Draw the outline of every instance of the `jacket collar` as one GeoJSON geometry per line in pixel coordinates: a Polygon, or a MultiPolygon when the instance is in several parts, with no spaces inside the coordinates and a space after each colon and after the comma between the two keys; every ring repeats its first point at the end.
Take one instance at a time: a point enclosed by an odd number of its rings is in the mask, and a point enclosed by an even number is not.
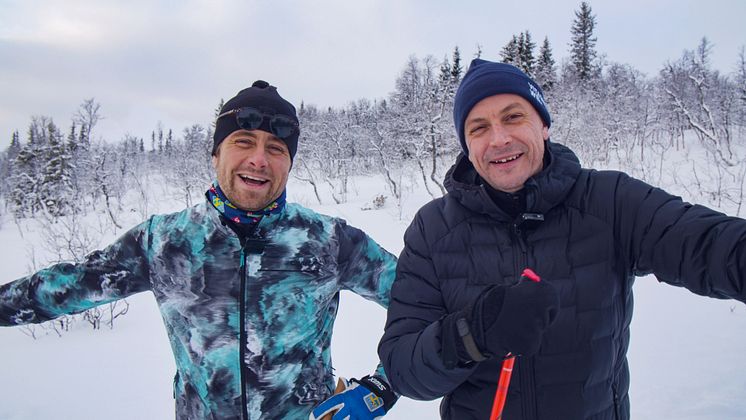
{"type": "MultiPolygon", "coordinates": [[[[569,193],[580,172],[580,164],[578,158],[568,147],[547,140],[546,147],[545,166],[539,173],[528,179],[525,185],[527,211],[534,213],[545,213],[562,202],[569,193]]],[[[459,154],[455,163],[447,173],[445,181],[445,186],[449,194],[464,206],[475,212],[488,215],[503,221],[512,221],[511,217],[496,205],[489,196],[479,176],[471,163],[465,155],[459,154]]]]}
{"type": "MultiPolygon", "coordinates": [[[[202,204],[203,210],[211,221],[216,230],[226,236],[231,236],[239,238],[241,236],[238,231],[230,226],[230,220],[225,219],[217,209],[206,199],[202,204]]],[[[280,212],[264,216],[255,227],[253,231],[253,236],[262,238],[271,236],[272,230],[276,228],[277,224],[287,216],[288,208],[287,203],[280,212]]]]}

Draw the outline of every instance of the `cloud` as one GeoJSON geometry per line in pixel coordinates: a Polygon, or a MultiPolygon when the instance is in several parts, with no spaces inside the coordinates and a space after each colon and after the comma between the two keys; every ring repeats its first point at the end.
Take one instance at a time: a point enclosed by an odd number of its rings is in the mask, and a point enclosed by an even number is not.
{"type": "MultiPolygon", "coordinates": [[[[101,104],[114,138],[127,132],[146,137],[158,121],[179,133],[184,126],[210,119],[220,99],[226,99],[259,78],[277,85],[281,93],[297,105],[302,101],[320,106],[341,106],[360,98],[382,98],[388,95],[410,55],[432,55],[438,60],[450,55],[454,47],[459,45],[465,65],[481,44],[485,58],[498,59],[501,48],[513,35],[528,29],[539,43],[547,35],[558,60],[567,55],[569,28],[579,1],[564,0],[548,3],[478,1],[463,3],[441,0],[317,0],[247,1],[169,0],[114,2],[87,0],[0,1],[0,139],[9,137],[13,128],[23,131],[31,115],[50,115],[63,126],[83,99],[95,97],[101,104]]],[[[684,48],[695,48],[701,36],[707,35],[715,45],[716,67],[728,71],[737,54],[736,44],[743,45],[746,35],[739,18],[746,14],[746,3],[741,0],[721,0],[717,9],[692,0],[632,1],[593,4],[598,20],[598,47],[610,60],[629,63],[651,75],[667,59],[676,59],[684,48]]]]}

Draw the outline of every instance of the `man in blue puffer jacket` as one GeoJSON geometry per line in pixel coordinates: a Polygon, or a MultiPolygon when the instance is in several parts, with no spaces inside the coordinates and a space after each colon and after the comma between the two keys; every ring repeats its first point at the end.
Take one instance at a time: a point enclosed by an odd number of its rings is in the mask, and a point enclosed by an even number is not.
{"type": "Polygon", "coordinates": [[[338,411],[358,420],[381,417],[396,402],[380,366],[373,375],[351,381],[343,392],[333,396],[334,385],[329,344],[342,288],[387,307],[397,259],[358,229],[347,225],[343,220],[321,215],[301,206],[285,202],[285,189],[300,132],[295,108],[267,83],[259,80],[226,103],[216,121],[213,156],[217,179],[207,192],[207,201],[178,213],[156,216],[130,230],[106,249],[92,253],[80,264],[58,264],[0,287],[0,326],[43,322],[65,314],[75,313],[144,291],[153,291],[167,330],[177,366],[174,388],[177,419],[311,419],[338,411]]]}
{"type": "Polygon", "coordinates": [[[582,169],[576,156],[567,148],[549,140],[550,117],[540,87],[516,67],[474,59],[455,96],[454,119],[463,152],[446,176],[447,195],[423,206],[405,233],[405,247],[400,256],[384,333],[378,351],[394,391],[416,399],[443,398],[440,415],[446,419],[489,419],[502,362],[509,353],[517,356],[503,414],[505,419],[629,419],[629,375],[626,357],[632,313],[632,286],[635,277],[652,273],[662,282],[684,287],[700,295],[746,302],[746,221],[694,205],[619,172],[582,169]],[[542,277],[541,282],[520,281],[521,273],[528,266],[542,277]]]}

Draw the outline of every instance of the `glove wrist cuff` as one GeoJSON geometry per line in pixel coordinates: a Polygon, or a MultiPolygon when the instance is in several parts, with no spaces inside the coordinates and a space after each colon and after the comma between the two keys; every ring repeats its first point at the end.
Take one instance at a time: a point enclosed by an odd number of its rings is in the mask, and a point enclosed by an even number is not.
{"type": "Polygon", "coordinates": [[[382,399],[384,403],[384,408],[385,412],[389,412],[398,399],[398,396],[393,391],[388,383],[379,376],[369,375],[358,380],[354,378],[350,381],[354,381],[368,389],[378,397],[382,399]]]}
{"type": "Polygon", "coordinates": [[[471,359],[476,362],[480,362],[488,359],[479,349],[470,330],[469,323],[465,318],[459,317],[456,322],[457,331],[466,351],[471,359]]]}

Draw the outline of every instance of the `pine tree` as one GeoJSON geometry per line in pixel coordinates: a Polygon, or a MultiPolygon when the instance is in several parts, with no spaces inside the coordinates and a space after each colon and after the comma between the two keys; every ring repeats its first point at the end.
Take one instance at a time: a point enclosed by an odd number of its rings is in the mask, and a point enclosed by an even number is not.
{"type": "Polygon", "coordinates": [[[77,142],[76,125],[74,121],[71,125],[70,133],[68,134],[67,141],[67,148],[73,156],[75,154],[77,150],[77,142]]]}
{"type": "Polygon", "coordinates": [[[29,125],[28,134],[28,142],[36,145],[40,148],[47,145],[49,138],[49,127],[53,126],[51,118],[46,116],[33,116],[29,125]]]}
{"type": "Polygon", "coordinates": [[[224,98],[223,100],[222,97],[217,107],[214,111],[214,116],[212,124],[212,128],[216,128],[217,118],[220,114],[222,109],[225,104],[224,98]]]}
{"type": "Polygon", "coordinates": [[[439,76],[438,81],[438,85],[441,91],[448,92],[452,87],[452,70],[451,65],[447,57],[444,57],[443,63],[441,63],[439,76]]]}
{"type": "Polygon", "coordinates": [[[86,150],[90,150],[90,141],[88,127],[84,124],[82,124],[78,135],[78,144],[79,148],[86,150]]]}
{"type": "Polygon", "coordinates": [[[572,41],[570,45],[571,60],[574,72],[579,80],[585,81],[598,76],[599,73],[597,68],[596,59],[597,54],[595,48],[597,39],[593,34],[596,23],[596,17],[592,13],[590,5],[585,1],[581,3],[580,10],[575,12],[575,18],[571,29],[572,41]]]}
{"type": "Polygon", "coordinates": [[[162,154],[164,150],[163,139],[163,129],[161,124],[159,121],[157,129],[158,143],[158,154],[162,154]]]}
{"type": "Polygon", "coordinates": [[[457,45],[454,49],[452,57],[452,65],[450,66],[451,76],[452,83],[456,86],[460,83],[463,71],[461,63],[460,51],[457,45]]]}
{"type": "Polygon", "coordinates": [[[501,52],[501,61],[516,66],[530,76],[533,76],[536,60],[534,56],[534,50],[536,46],[532,39],[530,32],[527,30],[517,35],[513,35],[511,39],[503,48],[501,52]]]}
{"type": "Polygon", "coordinates": [[[16,129],[12,134],[11,141],[9,146],[7,150],[7,156],[9,160],[13,160],[19,153],[21,148],[19,132],[16,129]]]}
{"type": "Polygon", "coordinates": [[[536,65],[535,79],[545,93],[551,91],[557,81],[557,77],[555,67],[555,61],[553,57],[551,47],[547,36],[544,41],[540,49],[538,58],[536,65]]]}
{"type": "Polygon", "coordinates": [[[59,216],[67,213],[74,202],[73,191],[72,173],[73,169],[72,162],[72,158],[64,143],[62,135],[54,124],[50,121],[48,130],[49,136],[49,141],[48,146],[45,151],[46,159],[46,163],[42,170],[42,175],[40,187],[40,197],[47,211],[54,216],[59,216]]]}
{"type": "Polygon", "coordinates": [[[28,143],[20,149],[18,154],[11,164],[11,170],[13,174],[10,181],[10,200],[13,211],[17,216],[22,217],[29,214],[32,214],[39,209],[38,194],[38,181],[37,166],[40,159],[37,155],[33,144],[28,143]]]}
{"type": "Polygon", "coordinates": [[[505,63],[516,65],[518,63],[519,49],[519,38],[515,35],[513,35],[512,39],[505,45],[501,51],[501,61],[505,63]]]}
{"type": "Polygon", "coordinates": [[[525,32],[520,34],[518,38],[517,59],[516,65],[528,75],[532,77],[533,75],[535,62],[534,51],[536,45],[532,40],[531,33],[527,30],[525,32]]]}
{"type": "Polygon", "coordinates": [[[73,119],[65,146],[70,156],[70,163],[77,169],[71,172],[73,190],[80,196],[84,195],[81,188],[89,172],[88,171],[87,163],[89,162],[88,156],[89,148],[85,145],[81,145],[81,140],[77,131],[75,119],[73,119]]]}
{"type": "Polygon", "coordinates": [[[18,132],[16,129],[12,134],[10,144],[3,154],[1,154],[0,165],[0,185],[2,185],[2,194],[7,197],[11,186],[11,178],[13,174],[12,164],[20,151],[20,137],[18,132]]]}
{"type": "Polygon", "coordinates": [[[57,131],[50,117],[43,116],[33,116],[28,129],[28,142],[21,147],[17,155],[10,165],[12,176],[9,183],[10,195],[10,202],[14,213],[21,217],[33,214],[42,208],[41,196],[43,171],[48,159],[46,154],[50,137],[50,129],[57,131]]]}
{"type": "Polygon", "coordinates": [[[173,134],[171,129],[169,129],[166,139],[164,147],[164,151],[167,156],[171,156],[174,146],[173,134]]]}

